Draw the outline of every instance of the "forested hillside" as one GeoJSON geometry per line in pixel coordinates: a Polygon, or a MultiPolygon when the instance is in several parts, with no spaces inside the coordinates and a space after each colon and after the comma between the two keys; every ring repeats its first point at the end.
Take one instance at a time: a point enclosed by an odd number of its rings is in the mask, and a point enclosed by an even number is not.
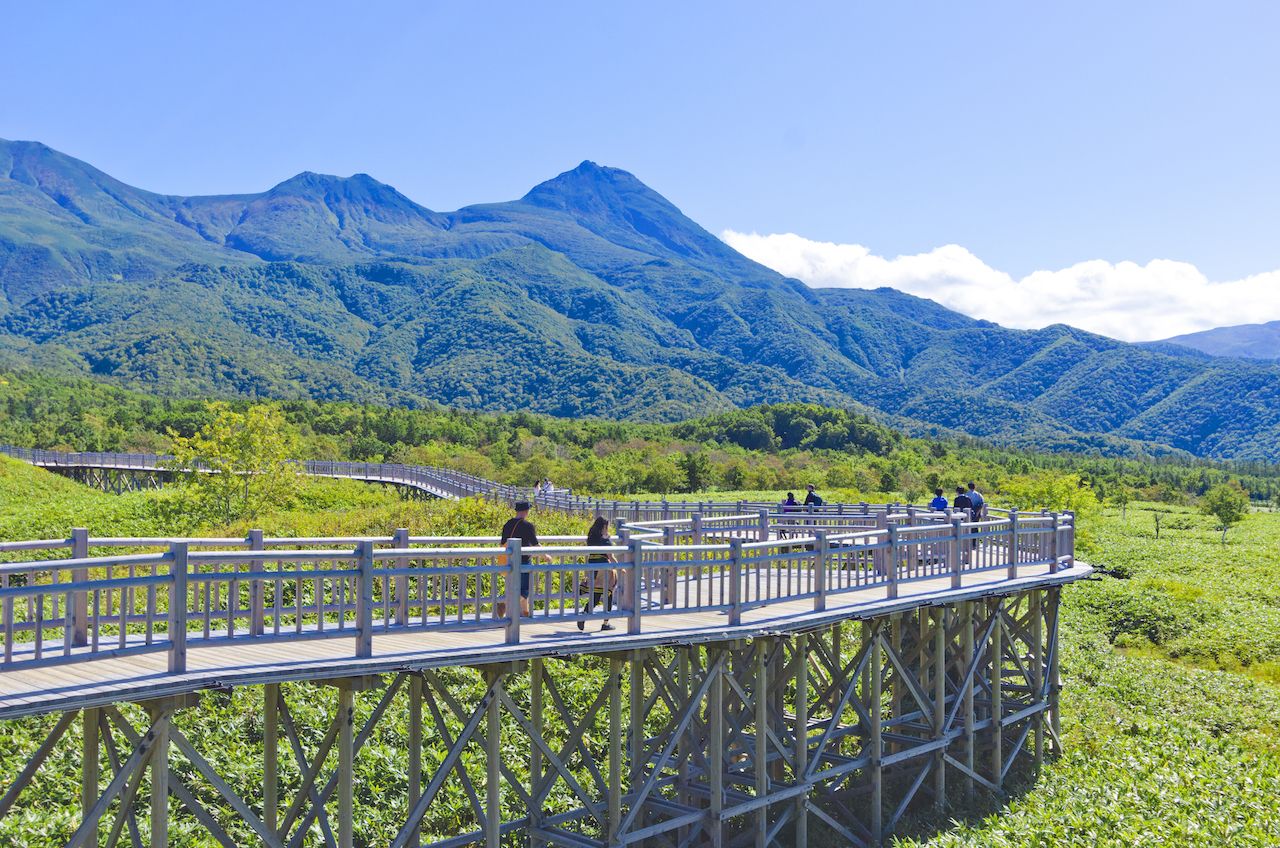
{"type": "Polygon", "coordinates": [[[0,362],[100,378],[173,396],[309,397],[420,406],[436,402],[459,408],[666,421],[764,403],[806,402],[877,411],[920,432],[939,427],[1018,446],[1124,454],[1182,451],[1204,456],[1266,459],[1280,451],[1280,367],[1211,358],[1175,346],[1139,347],[1059,326],[1033,332],[1008,330],[891,290],[821,290],[782,277],[735,252],[629,173],[588,162],[536,187],[520,200],[441,213],[426,209],[372,178],[301,174],[261,194],[193,198],[158,195],[125,185],[88,165],[33,142],[0,142],[0,362]]]}
{"type": "MultiPolygon", "coordinates": [[[[970,437],[914,438],[857,412],[800,403],[764,405],[668,424],[565,419],[529,413],[483,414],[435,408],[415,409],[308,400],[267,402],[291,431],[295,457],[400,462],[450,467],[513,484],[528,485],[549,476],[558,484],[597,494],[698,493],[725,490],[777,494],[813,483],[830,496],[848,500],[923,499],[934,489],[976,479],[988,492],[1028,492],[1050,480],[1066,481],[1066,489],[1080,489],[1089,499],[1121,502],[1135,497],[1180,504],[1226,482],[1240,483],[1260,506],[1280,498],[1280,466],[1251,462],[1213,462],[1184,454],[1132,459],[999,448],[970,437]]],[[[158,397],[87,380],[0,370],[0,444],[70,450],[169,452],[173,436],[188,437],[212,420],[213,406],[205,400],[158,397]]],[[[244,410],[250,403],[239,400],[232,409],[244,410]]]]}

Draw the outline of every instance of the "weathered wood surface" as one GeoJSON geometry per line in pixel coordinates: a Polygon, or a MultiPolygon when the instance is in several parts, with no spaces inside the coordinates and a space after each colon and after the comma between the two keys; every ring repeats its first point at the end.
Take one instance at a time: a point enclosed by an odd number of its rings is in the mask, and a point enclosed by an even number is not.
{"type": "Polygon", "coordinates": [[[172,674],[167,671],[167,651],[124,657],[101,656],[88,661],[0,672],[0,719],[181,693],[210,687],[347,677],[360,674],[520,660],[552,655],[595,654],[675,643],[688,644],[811,630],[843,620],[876,618],[893,612],[1076,581],[1091,573],[1090,567],[1079,564],[1051,575],[1047,565],[1027,567],[1015,581],[997,570],[966,574],[959,589],[952,588],[949,576],[902,583],[897,599],[888,599],[886,586],[873,586],[831,598],[825,611],[815,612],[807,600],[783,601],[743,612],[741,625],[730,627],[725,612],[696,610],[647,618],[644,632],[627,635],[620,613],[612,615],[618,630],[601,632],[591,622],[580,632],[573,618],[541,622],[537,616],[522,620],[520,645],[506,645],[501,621],[485,629],[441,632],[414,628],[372,636],[372,656],[354,658],[354,632],[349,639],[320,638],[256,642],[252,639],[188,643],[186,673],[172,674]]]}

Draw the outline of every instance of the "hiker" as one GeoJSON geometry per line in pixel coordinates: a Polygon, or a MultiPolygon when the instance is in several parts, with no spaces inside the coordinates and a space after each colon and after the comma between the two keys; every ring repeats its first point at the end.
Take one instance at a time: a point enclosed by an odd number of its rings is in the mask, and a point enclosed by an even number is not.
{"type": "Polygon", "coordinates": [[[971,517],[972,509],[972,502],[963,486],[957,486],[956,491],[956,496],[953,501],[952,506],[955,510],[963,511],[965,518],[971,517]]]}
{"type": "MultiPolygon", "coordinates": [[[[606,612],[612,608],[614,594],[617,584],[617,573],[615,568],[597,568],[590,572],[588,578],[584,581],[585,591],[588,595],[583,612],[589,615],[597,604],[606,612]]],[[[603,516],[597,516],[588,533],[586,544],[592,547],[608,547],[613,545],[608,533],[608,520],[603,516]]],[[[587,562],[591,564],[604,565],[617,562],[612,554],[594,553],[588,555],[587,562]]],[[[607,618],[600,627],[601,631],[614,630],[607,618]]],[[[585,621],[579,618],[577,625],[579,630],[585,630],[585,621]]]]}
{"type": "MultiPolygon", "coordinates": [[[[800,505],[795,498],[794,493],[788,492],[784,500],[781,502],[779,510],[782,513],[794,512],[800,510],[800,505]]],[[[792,520],[783,517],[779,523],[778,538],[783,539],[788,538],[789,532],[786,528],[793,524],[792,520]]]]}
{"type": "MultiPolygon", "coordinates": [[[[526,501],[516,501],[513,506],[515,516],[504,524],[501,533],[501,542],[504,547],[512,537],[520,540],[522,549],[539,546],[535,526],[527,519],[531,504],[526,501]]],[[[530,604],[529,600],[531,580],[531,574],[526,570],[521,570],[520,579],[520,612],[524,618],[530,616],[530,604]]],[[[506,616],[506,606],[504,602],[498,602],[498,613],[501,618],[506,616]]],[[[531,556],[522,553],[521,564],[526,565],[530,564],[531,556]]],[[[541,557],[549,562],[550,557],[541,557]]]]}
{"type": "Polygon", "coordinates": [[[943,489],[939,487],[935,491],[935,496],[930,503],[930,509],[939,512],[944,511],[949,507],[949,502],[943,493],[943,489]]]}
{"type": "Polygon", "coordinates": [[[804,501],[805,506],[821,507],[824,503],[823,498],[815,492],[815,484],[808,484],[807,489],[807,494],[804,501]]]}
{"type": "Polygon", "coordinates": [[[975,482],[970,481],[968,484],[968,496],[974,516],[974,520],[983,520],[985,509],[985,499],[983,495],[976,490],[975,482]]]}

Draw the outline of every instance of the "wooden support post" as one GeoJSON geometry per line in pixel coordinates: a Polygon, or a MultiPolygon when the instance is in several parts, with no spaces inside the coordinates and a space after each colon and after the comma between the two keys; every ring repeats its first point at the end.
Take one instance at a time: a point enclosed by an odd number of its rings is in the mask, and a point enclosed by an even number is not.
{"type": "MultiPolygon", "coordinates": [[[[963,720],[965,764],[969,772],[973,773],[975,765],[975,723],[974,680],[969,680],[963,691],[963,720]]],[[[962,644],[961,648],[962,660],[962,673],[967,675],[975,656],[974,624],[971,601],[962,601],[959,605],[962,622],[960,629],[962,644]]],[[[965,795],[970,798],[974,792],[974,782],[972,776],[965,776],[965,795]]]]}
{"type": "Polygon", "coordinates": [[[170,570],[168,622],[168,635],[170,646],[168,652],[168,671],[172,674],[185,673],[187,657],[186,641],[187,627],[188,542],[175,542],[170,544],[170,570]]]}
{"type": "Polygon", "coordinates": [[[893,599],[899,597],[898,576],[898,540],[897,536],[898,530],[895,524],[889,523],[887,527],[888,548],[885,553],[888,583],[887,597],[893,599]]]}
{"type": "Polygon", "coordinates": [[[339,728],[338,751],[338,848],[353,848],[354,780],[354,690],[347,680],[338,687],[338,712],[339,728]]]}
{"type": "Polygon", "coordinates": [[[948,542],[948,559],[950,564],[951,588],[958,589],[962,587],[963,567],[963,545],[962,541],[963,529],[962,525],[963,520],[960,516],[956,515],[950,518],[951,528],[951,535],[948,542]]]}
{"type": "MultiPolygon", "coordinates": [[[[753,696],[754,704],[754,769],[755,793],[757,798],[767,797],[770,790],[767,753],[768,749],[768,710],[769,688],[767,656],[773,640],[759,637],[755,642],[755,676],[753,696]]],[[[767,848],[768,822],[769,805],[763,805],[756,810],[755,833],[755,848],[767,848]]]]}
{"type": "MultiPolygon", "coordinates": [[[[941,740],[945,735],[946,713],[946,675],[948,642],[946,632],[947,607],[940,606],[933,609],[934,626],[933,637],[933,717],[935,739],[941,740]]],[[[946,807],[946,778],[945,761],[946,747],[937,750],[934,759],[934,805],[936,810],[941,811],[946,807]]]]}
{"type": "Polygon", "coordinates": [[[1060,514],[1054,511],[1050,516],[1050,523],[1051,529],[1050,533],[1049,548],[1050,564],[1049,573],[1054,574],[1058,572],[1059,568],[1060,549],[1059,545],[1060,531],[1060,514]]]}
{"type": "Polygon", "coordinates": [[[1061,689],[1060,665],[1059,661],[1060,647],[1059,621],[1061,588],[1057,586],[1048,588],[1049,622],[1048,642],[1050,659],[1049,666],[1049,712],[1050,728],[1055,744],[1055,753],[1062,754],[1059,698],[1061,689]]]}
{"type": "Polygon", "coordinates": [[[735,538],[730,540],[728,579],[729,579],[729,600],[728,623],[732,627],[741,624],[742,559],[742,540],[735,538]]]}
{"type": "MultiPolygon", "coordinates": [[[[414,672],[410,674],[409,687],[408,778],[408,808],[411,812],[416,807],[421,796],[422,762],[422,719],[423,679],[421,673],[414,672]]],[[[420,828],[415,826],[408,839],[407,848],[420,848],[420,828]]]]}
{"type": "Polygon", "coordinates": [[[621,710],[622,660],[617,654],[610,656],[609,701],[609,742],[607,820],[607,845],[611,848],[620,844],[619,833],[622,817],[621,810],[622,788],[622,723],[621,710]]]}
{"type": "MultiPolygon", "coordinates": [[[[808,703],[808,634],[800,633],[794,637],[796,654],[795,665],[795,713],[793,762],[793,772],[797,782],[801,781],[808,769],[808,724],[809,720],[808,703]]],[[[794,845],[799,846],[808,846],[808,814],[807,795],[799,795],[795,802],[795,836],[794,845]]]]}
{"type": "Polygon", "coordinates": [[[148,766],[151,780],[150,817],[150,848],[168,848],[168,824],[169,762],[171,707],[158,706],[151,711],[151,718],[156,729],[154,746],[150,755],[148,766]]]}
{"type": "MultiPolygon", "coordinates": [[[[543,687],[544,659],[536,657],[530,660],[530,720],[533,730],[533,737],[530,741],[530,794],[536,803],[528,810],[531,828],[542,828],[542,811],[540,801],[536,794],[543,777],[543,761],[542,752],[537,740],[541,740],[543,732],[543,687]]],[[[530,848],[539,848],[546,844],[544,840],[530,836],[530,848]]]]}
{"type": "Polygon", "coordinates": [[[1008,561],[1007,578],[1011,580],[1016,579],[1018,575],[1019,545],[1019,516],[1016,509],[1010,509],[1009,514],[1010,527],[1009,532],[1008,561]]]}
{"type": "Polygon", "coordinates": [[[707,663],[708,673],[713,676],[708,692],[707,718],[708,722],[708,782],[710,791],[707,831],[711,848],[724,848],[722,815],[724,804],[725,726],[724,693],[723,648],[716,648],[714,654],[709,654],[707,663]]]}
{"type": "Polygon", "coordinates": [[[869,663],[871,676],[871,690],[867,705],[871,721],[870,736],[870,759],[869,772],[871,788],[870,815],[870,827],[873,845],[879,846],[883,838],[883,772],[882,768],[883,750],[882,728],[883,716],[883,661],[881,649],[880,625],[875,625],[870,636],[871,643],[869,663]]]}
{"type": "Polygon", "coordinates": [[[691,528],[692,544],[697,545],[702,544],[703,538],[703,517],[701,513],[696,513],[691,516],[691,528]]]}
{"type": "Polygon", "coordinates": [[[815,550],[814,593],[814,611],[822,611],[826,610],[828,571],[830,560],[830,544],[825,530],[816,530],[815,534],[816,540],[815,550]]]}
{"type": "Polygon", "coordinates": [[[768,509],[760,509],[758,512],[758,541],[768,541],[770,537],[769,514],[768,509]]]}
{"type": "MultiPolygon", "coordinates": [[[[677,742],[677,750],[679,782],[677,796],[680,803],[687,805],[690,801],[689,787],[691,746],[689,742],[690,736],[689,731],[682,732],[677,742]]],[[[682,702],[687,702],[691,695],[690,686],[690,652],[695,649],[688,646],[677,646],[675,650],[677,657],[677,690],[676,697],[682,702]]],[[[688,835],[683,830],[681,834],[688,835]]]]}
{"type": "Polygon", "coordinates": [[[263,772],[264,790],[263,823],[272,834],[278,834],[279,792],[278,766],[279,716],[280,684],[273,683],[264,685],[264,755],[263,772]]]}
{"type": "MultiPolygon", "coordinates": [[[[73,646],[80,647],[88,644],[88,590],[82,590],[74,593],[72,601],[71,619],[72,619],[69,637],[73,646]]],[[[88,555],[88,530],[84,528],[74,528],[71,537],[71,558],[76,559],[86,559],[88,555]]],[[[89,571],[87,567],[73,569],[72,580],[78,583],[87,582],[89,578],[89,571]]]]}
{"type": "MultiPolygon", "coordinates": [[[[1033,693],[1032,704],[1042,705],[1044,701],[1043,630],[1041,589],[1033,589],[1029,592],[1030,640],[1030,666],[1033,693]]],[[[1041,711],[1033,715],[1034,755],[1034,763],[1035,773],[1038,779],[1042,768],[1044,757],[1045,725],[1045,714],[1041,711]]]]}
{"type": "MultiPolygon", "coordinates": [[[[402,626],[408,624],[409,618],[409,575],[400,575],[395,578],[395,620],[397,624],[402,626]]],[[[409,549],[410,545],[408,528],[397,528],[393,535],[392,547],[399,550],[409,549]]],[[[400,568],[408,566],[410,560],[396,560],[395,567],[400,568]]]]}
{"type": "MultiPolygon", "coordinates": [[[[889,714],[893,722],[897,722],[902,713],[904,699],[907,695],[906,684],[896,666],[891,664],[890,679],[890,709],[889,714]]],[[[889,649],[902,665],[906,664],[902,650],[904,622],[902,613],[894,613],[889,616],[889,649]]],[[[889,749],[890,753],[896,752],[897,744],[890,744],[889,749]]]]}
{"type": "Polygon", "coordinates": [[[629,744],[628,760],[629,764],[629,784],[634,788],[639,785],[642,765],[641,758],[645,749],[644,724],[644,651],[634,651],[629,662],[629,695],[628,714],[630,727],[628,736],[629,744]]]}
{"type": "Polygon", "coordinates": [[[629,543],[630,551],[630,565],[626,574],[628,581],[627,597],[630,604],[628,612],[628,635],[635,635],[641,633],[642,623],[642,605],[641,590],[643,574],[643,549],[640,540],[633,540],[629,543]]]}
{"type": "Polygon", "coordinates": [[[82,712],[83,731],[82,736],[81,817],[87,816],[99,798],[100,752],[99,736],[101,708],[85,708],[82,712]]]}
{"type": "Polygon", "coordinates": [[[505,627],[505,644],[518,644],[520,640],[520,630],[522,613],[520,588],[522,561],[521,540],[515,536],[508,540],[506,549],[507,571],[505,583],[505,613],[507,620],[505,627]]]}
{"type": "Polygon", "coordinates": [[[1002,599],[998,597],[991,601],[992,613],[996,620],[992,633],[990,647],[991,732],[991,749],[992,783],[1001,791],[1003,787],[1003,714],[1002,691],[1003,647],[1002,599]]]}
{"type": "MultiPolygon", "coordinates": [[[[265,582],[263,578],[250,576],[250,636],[262,636],[265,631],[265,600],[264,596],[265,582]]],[[[253,551],[262,551],[264,547],[264,535],[262,529],[250,529],[247,539],[249,549],[253,551]]],[[[263,570],[263,560],[252,560],[249,565],[250,572],[255,573],[263,570]]]]}
{"type": "Polygon", "coordinates": [[[374,548],[372,540],[361,540],[358,545],[356,553],[358,560],[357,583],[357,610],[356,648],[355,657],[360,658],[372,657],[373,625],[373,605],[372,594],[373,588],[374,548]]]}

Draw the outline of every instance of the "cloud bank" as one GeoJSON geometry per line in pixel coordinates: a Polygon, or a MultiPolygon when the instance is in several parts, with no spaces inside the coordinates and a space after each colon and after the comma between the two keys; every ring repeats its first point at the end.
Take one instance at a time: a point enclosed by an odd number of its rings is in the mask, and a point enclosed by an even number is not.
{"type": "Polygon", "coordinates": [[[1033,329],[1060,322],[1125,341],[1155,340],[1214,327],[1280,319],[1280,269],[1230,281],[1211,281],[1191,263],[1157,259],[1143,265],[1132,262],[1085,261],[1057,271],[1037,271],[1020,279],[993,268],[960,245],[946,245],[924,253],[890,258],[874,255],[866,246],[814,241],[795,234],[750,234],[727,230],[721,236],[726,243],[753,260],[814,287],[876,288],[886,286],[933,300],[962,313],[1011,327],[1033,329]]]}

